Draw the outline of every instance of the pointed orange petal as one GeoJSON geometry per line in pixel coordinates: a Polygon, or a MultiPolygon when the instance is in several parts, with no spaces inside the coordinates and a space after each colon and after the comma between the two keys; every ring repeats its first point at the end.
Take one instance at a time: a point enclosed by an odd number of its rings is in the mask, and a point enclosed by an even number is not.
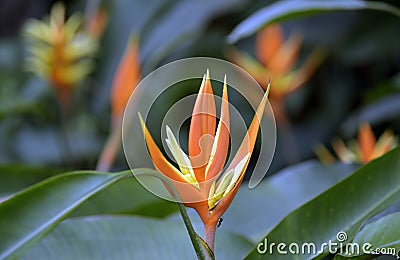
{"type": "Polygon", "coordinates": [[[256,45],[255,50],[257,59],[262,63],[265,67],[270,68],[270,62],[281,46],[284,40],[283,32],[281,26],[277,24],[274,24],[267,27],[258,33],[256,39],[256,45]]]}
{"type": "Polygon", "coordinates": [[[371,160],[371,157],[373,153],[374,148],[376,144],[376,140],[373,132],[370,125],[368,123],[364,123],[360,126],[358,136],[358,140],[361,156],[361,161],[365,163],[366,163],[371,160]]]}
{"type": "Polygon", "coordinates": [[[263,97],[263,98],[258,107],[255,114],[251,124],[244,139],[241,144],[235,156],[227,170],[228,171],[232,169],[248,154],[252,154],[255,144],[259,129],[260,124],[268,99],[269,92],[270,90],[270,86],[269,86],[263,97]]]}
{"type": "Polygon", "coordinates": [[[289,94],[300,88],[307,80],[309,80],[319,66],[323,60],[325,56],[325,52],[320,49],[315,49],[310,55],[307,59],[301,66],[301,67],[291,73],[287,75],[288,86],[286,91],[285,94],[289,94]]]}
{"type": "Polygon", "coordinates": [[[381,136],[377,142],[374,148],[374,150],[370,158],[371,160],[379,157],[383,155],[391,149],[396,145],[396,141],[392,131],[390,130],[386,130],[381,136]]]}
{"type": "Polygon", "coordinates": [[[234,168],[246,155],[250,154],[250,156],[245,164],[241,173],[235,185],[229,194],[224,197],[211,212],[210,219],[211,222],[219,219],[229,206],[233,200],[235,196],[238,191],[240,185],[243,180],[248,164],[249,164],[251,155],[254,148],[261,121],[265,108],[268,98],[270,87],[270,85],[266,91],[261,102],[258,107],[255,115],[250,126],[246,135],[243,141],[230,165],[226,171],[227,172],[234,168]]]}
{"type": "Polygon", "coordinates": [[[242,53],[237,50],[233,48],[231,48],[227,54],[230,60],[234,63],[241,67],[246,71],[251,74],[252,78],[253,76],[257,82],[262,86],[265,91],[267,87],[265,83],[266,75],[270,75],[271,74],[269,70],[251,56],[245,53],[242,53]]]}
{"type": "Polygon", "coordinates": [[[210,159],[208,166],[207,164],[205,179],[211,179],[220,173],[224,167],[228,151],[229,143],[229,135],[230,123],[229,108],[227,88],[226,81],[226,77],[225,75],[224,83],[222,99],[221,108],[221,114],[219,123],[214,141],[210,159]]]}
{"type": "Polygon", "coordinates": [[[290,71],[293,67],[297,60],[301,45],[302,39],[299,34],[292,34],[288,40],[281,46],[274,56],[269,62],[269,68],[274,75],[284,75],[290,71]]]}
{"type": "Polygon", "coordinates": [[[204,78],[198,95],[195,104],[192,115],[189,133],[188,146],[189,154],[191,161],[197,180],[200,182],[204,181],[205,177],[205,171],[207,163],[208,163],[213,143],[213,137],[215,136],[216,120],[216,110],[214,98],[208,71],[207,74],[204,78]]]}
{"type": "Polygon", "coordinates": [[[180,182],[184,182],[185,181],[181,178],[180,178],[178,173],[177,172],[178,170],[170,163],[167,160],[159,149],[156,143],[155,143],[140,114],[139,113],[139,118],[142,128],[144,135],[145,141],[150,155],[153,163],[155,167],[158,171],[162,173],[169,178],[176,181],[180,182]]]}
{"type": "Polygon", "coordinates": [[[140,68],[138,48],[138,39],[131,39],[128,44],[126,51],[121,59],[117,69],[115,73],[114,78],[112,84],[111,96],[112,114],[112,118],[115,119],[122,116],[128,101],[131,95],[134,90],[140,79],[140,68]]]}

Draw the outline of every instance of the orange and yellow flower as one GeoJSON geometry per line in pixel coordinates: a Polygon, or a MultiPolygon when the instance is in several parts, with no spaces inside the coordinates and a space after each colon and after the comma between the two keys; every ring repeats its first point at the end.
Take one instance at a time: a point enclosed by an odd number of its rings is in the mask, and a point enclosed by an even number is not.
{"type": "Polygon", "coordinates": [[[75,86],[80,82],[91,72],[93,65],[92,57],[97,49],[97,43],[81,29],[83,21],[82,17],[78,14],[74,14],[66,20],[65,17],[65,7],[60,3],[56,3],[51,10],[50,18],[46,21],[32,20],[28,22],[25,29],[25,33],[30,43],[29,50],[32,54],[28,62],[29,69],[50,83],[56,90],[60,102],[64,108],[68,108],[70,102],[71,94],[75,86]]]}
{"type": "MultiPolygon", "coordinates": [[[[224,82],[220,118],[218,125],[216,123],[216,107],[210,78],[208,72],[203,79],[194,107],[190,125],[188,145],[188,155],[182,150],[169,127],[166,128],[167,136],[166,142],[179,167],[177,168],[166,159],[156,144],[140,115],[141,124],[149,153],[156,169],[170,179],[176,188],[184,204],[195,209],[199,215],[205,227],[206,235],[206,242],[213,241],[213,236],[207,238],[207,234],[213,234],[218,221],[231,203],[243,179],[252,154],[262,117],[268,97],[269,86],[257,110],[255,116],[241,145],[229,166],[223,171],[228,152],[230,122],[226,76],[224,82]]],[[[213,248],[213,242],[208,244],[213,248]]]]}
{"type": "Polygon", "coordinates": [[[116,70],[113,80],[111,90],[111,99],[112,119],[114,122],[120,120],[122,117],[126,106],[132,93],[139,82],[141,77],[141,70],[140,65],[138,39],[136,38],[131,38],[128,43],[125,52],[122,57],[116,70]]]}
{"type": "MultiPolygon", "coordinates": [[[[383,155],[398,145],[398,142],[392,131],[388,130],[383,133],[377,141],[371,127],[368,123],[363,123],[359,128],[357,141],[354,140],[350,142],[348,146],[340,139],[335,140],[332,144],[332,146],[339,160],[345,163],[356,163],[365,164],[383,155]]],[[[323,163],[330,163],[336,160],[335,158],[324,146],[320,145],[315,150],[316,154],[323,163]]]]}
{"type": "Polygon", "coordinates": [[[302,41],[302,37],[296,33],[291,34],[287,40],[285,40],[283,30],[279,24],[273,24],[265,28],[258,33],[256,37],[255,52],[256,59],[246,54],[233,49],[230,53],[232,61],[246,70],[255,78],[264,89],[266,89],[266,78],[270,77],[273,83],[274,87],[270,95],[270,101],[278,121],[282,120],[283,112],[283,101],[285,97],[300,88],[312,75],[323,59],[323,53],[317,48],[299,68],[295,69],[302,41]]]}

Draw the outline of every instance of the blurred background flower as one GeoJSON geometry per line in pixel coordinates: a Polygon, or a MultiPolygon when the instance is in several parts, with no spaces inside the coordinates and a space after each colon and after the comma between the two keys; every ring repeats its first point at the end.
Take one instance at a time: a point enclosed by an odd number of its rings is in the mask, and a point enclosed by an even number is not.
{"type": "MultiPolygon", "coordinates": [[[[396,135],[395,137],[392,130],[386,130],[377,140],[370,125],[368,123],[364,123],[359,127],[358,134],[358,139],[349,141],[347,147],[341,139],[336,139],[332,144],[333,149],[339,160],[345,163],[350,163],[365,164],[383,155],[398,145],[398,139],[396,135]]],[[[322,163],[332,163],[335,161],[335,157],[329,152],[327,148],[322,145],[318,145],[315,149],[316,154],[322,163]]]]}
{"type": "Polygon", "coordinates": [[[68,110],[70,105],[72,93],[74,89],[93,69],[93,64],[92,57],[97,49],[97,45],[96,41],[88,36],[87,33],[81,30],[83,19],[79,14],[74,14],[66,20],[65,8],[63,4],[59,2],[53,6],[49,17],[44,22],[37,20],[31,20],[27,22],[24,32],[29,42],[28,50],[31,54],[28,61],[28,69],[32,71],[48,82],[55,88],[59,101],[64,110],[68,110]]]}
{"type": "Polygon", "coordinates": [[[284,101],[287,96],[305,84],[306,81],[310,78],[322,61],[323,55],[320,49],[314,50],[306,60],[299,68],[295,68],[299,55],[302,40],[302,36],[296,32],[290,34],[286,41],[282,27],[278,24],[274,24],[268,26],[256,34],[255,51],[256,59],[252,58],[249,54],[242,53],[234,49],[230,51],[232,61],[250,73],[259,83],[265,90],[269,82],[267,78],[272,80],[274,87],[271,92],[271,96],[270,101],[277,121],[281,123],[287,122],[284,110],[284,101]]]}

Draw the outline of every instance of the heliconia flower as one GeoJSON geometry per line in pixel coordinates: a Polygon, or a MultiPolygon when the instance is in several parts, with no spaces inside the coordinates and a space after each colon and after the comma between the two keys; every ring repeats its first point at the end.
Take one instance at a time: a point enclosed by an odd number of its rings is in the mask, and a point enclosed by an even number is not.
{"type": "Polygon", "coordinates": [[[208,70],[203,79],[194,107],[189,132],[188,148],[189,156],[184,152],[169,127],[166,127],[167,138],[166,143],[179,167],[177,168],[166,159],[154,141],[141,116],[139,115],[145,139],[150,156],[156,169],[171,180],[176,188],[184,204],[195,209],[199,215],[205,227],[206,241],[213,251],[213,245],[215,229],[219,219],[231,203],[243,179],[252,154],[262,117],[268,97],[269,86],[257,110],[253,120],[241,145],[229,166],[223,171],[228,152],[230,122],[226,76],[224,80],[220,117],[218,125],[216,125],[216,108],[208,70]]]}
{"type": "Polygon", "coordinates": [[[265,75],[269,75],[274,81],[274,88],[271,92],[271,98],[284,96],[294,91],[304,84],[312,75],[322,60],[322,54],[319,50],[315,50],[303,64],[297,69],[294,68],[296,64],[302,41],[302,37],[298,33],[291,34],[287,40],[284,39],[284,35],[280,24],[273,24],[265,28],[258,33],[256,39],[255,53],[257,60],[255,60],[248,55],[235,51],[232,52],[232,58],[234,62],[245,69],[266,89],[265,80],[265,75]]]}
{"type": "Polygon", "coordinates": [[[61,104],[65,107],[69,106],[71,94],[75,86],[87,76],[91,72],[93,63],[91,58],[97,49],[97,43],[85,34],[81,29],[83,21],[82,17],[78,14],[73,14],[66,22],[65,15],[65,9],[62,3],[56,3],[52,9],[49,19],[45,21],[41,21],[33,19],[27,22],[24,32],[28,39],[30,44],[29,49],[31,55],[28,61],[28,68],[35,73],[50,83],[55,89],[61,104]]]}
{"type": "MultiPolygon", "coordinates": [[[[383,133],[377,141],[372,130],[370,125],[367,123],[363,123],[359,128],[357,141],[354,140],[350,141],[348,146],[340,139],[335,140],[332,144],[334,150],[340,161],[347,163],[356,163],[365,164],[383,155],[398,145],[398,141],[392,131],[388,130],[383,133]]],[[[320,145],[315,150],[316,154],[323,163],[330,163],[336,160],[335,158],[324,146],[320,145]]]]}
{"type": "Polygon", "coordinates": [[[286,41],[280,24],[273,24],[266,27],[258,33],[256,37],[255,52],[256,59],[244,53],[232,49],[229,54],[232,61],[250,73],[265,90],[267,87],[265,80],[267,74],[272,79],[274,87],[270,95],[270,102],[273,107],[275,115],[278,121],[282,120],[283,99],[288,95],[301,87],[313,74],[316,69],[320,64],[324,55],[320,49],[314,50],[304,63],[299,68],[295,68],[297,61],[302,41],[302,37],[296,33],[291,34],[286,41]]]}
{"type": "Polygon", "coordinates": [[[111,90],[111,100],[112,118],[114,122],[122,117],[123,113],[131,95],[141,78],[139,53],[138,50],[138,38],[131,38],[128,43],[125,51],[120,61],[113,78],[111,90]]]}

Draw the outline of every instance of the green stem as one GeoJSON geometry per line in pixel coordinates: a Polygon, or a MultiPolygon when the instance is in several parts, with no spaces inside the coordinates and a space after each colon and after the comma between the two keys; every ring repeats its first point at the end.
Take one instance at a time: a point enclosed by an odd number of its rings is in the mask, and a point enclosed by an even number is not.
{"type": "Polygon", "coordinates": [[[211,223],[213,224],[207,225],[205,227],[205,241],[206,243],[209,247],[212,252],[214,252],[214,245],[216,229],[216,224],[215,224],[211,223]]]}
{"type": "Polygon", "coordinates": [[[211,260],[215,259],[213,253],[208,246],[195,231],[192,225],[189,217],[187,213],[186,208],[180,201],[181,201],[178,191],[176,189],[171,183],[167,177],[156,171],[152,171],[140,172],[140,173],[132,171],[134,176],[139,176],[143,175],[152,176],[161,179],[170,189],[174,198],[175,198],[183,220],[187,230],[198,259],[203,260],[211,260]]]}
{"type": "Polygon", "coordinates": [[[177,203],[179,209],[186,228],[187,230],[193,246],[196,252],[198,259],[205,260],[207,259],[201,246],[201,243],[196,232],[195,231],[191,223],[190,219],[188,215],[185,207],[182,203],[178,202],[177,203]]]}
{"type": "Polygon", "coordinates": [[[121,122],[117,124],[114,124],[108,137],[106,143],[100,156],[96,167],[96,170],[106,172],[110,171],[110,170],[121,147],[122,137],[122,119],[121,122]]]}
{"type": "Polygon", "coordinates": [[[68,114],[69,113],[62,108],[64,107],[61,107],[60,116],[60,124],[61,140],[61,144],[67,161],[66,166],[70,166],[70,163],[74,163],[74,158],[73,153],[71,149],[69,140],[68,135],[68,128],[67,123],[69,118],[68,114]]]}

